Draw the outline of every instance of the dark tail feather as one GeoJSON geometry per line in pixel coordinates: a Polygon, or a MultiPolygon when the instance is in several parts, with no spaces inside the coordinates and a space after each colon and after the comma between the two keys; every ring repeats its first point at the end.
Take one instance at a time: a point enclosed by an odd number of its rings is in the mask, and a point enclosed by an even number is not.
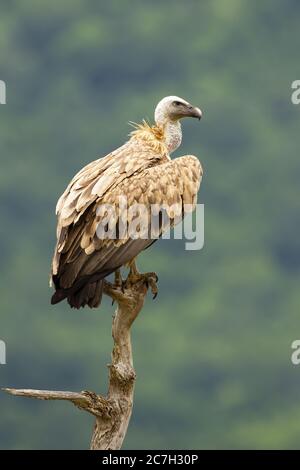
{"type": "Polygon", "coordinates": [[[100,280],[95,283],[96,284],[95,293],[92,299],[91,297],[88,303],[88,304],[90,308],[95,308],[99,306],[100,306],[102,298],[103,292],[103,286],[104,280],[100,280]]]}
{"type": "Polygon", "coordinates": [[[67,298],[69,305],[73,308],[78,309],[87,305],[91,308],[97,308],[101,303],[103,291],[103,280],[99,280],[92,282],[88,282],[81,287],[76,289],[76,290],[71,288],[67,289],[58,288],[51,298],[51,304],[53,305],[58,303],[62,301],[67,298]]]}
{"type": "Polygon", "coordinates": [[[68,294],[67,290],[63,289],[58,289],[53,295],[51,299],[51,304],[53,305],[58,303],[65,299],[68,295],[68,294]]]}
{"type": "Polygon", "coordinates": [[[95,308],[99,306],[101,302],[102,298],[103,288],[103,279],[93,282],[87,283],[75,292],[67,293],[64,298],[67,297],[68,302],[71,307],[78,309],[87,305],[91,308],[95,308]]]}

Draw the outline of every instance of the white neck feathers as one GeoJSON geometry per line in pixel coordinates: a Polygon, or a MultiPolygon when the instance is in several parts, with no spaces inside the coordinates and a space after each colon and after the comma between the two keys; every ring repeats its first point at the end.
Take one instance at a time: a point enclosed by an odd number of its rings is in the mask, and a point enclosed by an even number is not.
{"type": "Polygon", "coordinates": [[[169,153],[171,153],[177,149],[180,145],[182,140],[182,133],[181,126],[179,121],[167,121],[163,127],[165,140],[169,153]]]}

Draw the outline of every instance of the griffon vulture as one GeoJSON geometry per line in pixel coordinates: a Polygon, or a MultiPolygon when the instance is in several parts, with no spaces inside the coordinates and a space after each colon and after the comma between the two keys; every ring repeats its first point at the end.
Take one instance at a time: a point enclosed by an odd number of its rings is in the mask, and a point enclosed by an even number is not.
{"type": "MultiPolygon", "coordinates": [[[[164,205],[171,206],[177,203],[181,205],[190,204],[195,207],[198,192],[203,172],[199,160],[194,156],[189,155],[171,160],[170,154],[179,147],[182,137],[180,119],[186,117],[201,118],[202,111],[177,96],[167,96],[160,101],[155,110],[155,125],[151,126],[144,122],[137,126],[126,143],[106,156],[87,165],[74,177],[58,201],[56,211],[58,219],[57,232],[57,242],[52,263],[51,282],[56,287],[50,303],[55,304],[66,298],[71,307],[78,308],[88,305],[91,309],[100,305],[104,278],[114,272],[119,276],[119,268],[125,265],[130,267],[129,277],[135,278],[148,275],[138,273],[134,260],[140,252],[152,244],[155,240],[149,238],[133,238],[128,235],[111,239],[98,236],[97,228],[103,215],[98,213],[101,206],[109,204],[116,208],[115,224],[117,227],[123,215],[117,201],[120,196],[126,196],[129,206],[134,203],[144,204],[149,211],[152,204],[160,206],[164,205]]],[[[158,237],[163,233],[164,227],[160,222],[158,237]]],[[[170,211],[169,215],[171,219],[175,217],[170,211]]]]}

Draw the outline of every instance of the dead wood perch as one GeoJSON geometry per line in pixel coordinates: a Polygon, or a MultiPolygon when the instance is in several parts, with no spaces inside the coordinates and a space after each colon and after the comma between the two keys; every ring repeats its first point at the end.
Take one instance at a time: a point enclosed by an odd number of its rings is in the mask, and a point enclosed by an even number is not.
{"type": "Polygon", "coordinates": [[[148,283],[142,278],[133,284],[124,286],[114,285],[105,281],[104,292],[117,302],[117,308],[113,318],[112,333],[114,344],[112,354],[112,362],[109,366],[109,385],[107,398],[93,392],[83,391],[79,393],[74,392],[6,388],[2,390],[12,395],[45,400],[65,400],[70,402],[80,409],[88,412],[95,416],[96,420],[92,436],[90,449],[95,450],[103,450],[108,449],[115,450],[120,449],[126,434],[132,411],[135,378],[136,376],[133,364],[130,329],[142,308],[149,285],[154,284],[157,280],[155,273],[149,273],[147,277],[148,283]]]}

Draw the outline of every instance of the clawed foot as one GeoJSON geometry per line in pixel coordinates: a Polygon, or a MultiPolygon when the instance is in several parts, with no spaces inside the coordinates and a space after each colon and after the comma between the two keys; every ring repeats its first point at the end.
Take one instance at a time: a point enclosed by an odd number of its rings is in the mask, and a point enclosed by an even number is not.
{"type": "Polygon", "coordinates": [[[151,291],[154,299],[157,297],[158,293],[158,286],[157,288],[158,277],[155,272],[144,273],[140,273],[136,271],[134,272],[130,271],[130,272],[125,282],[125,288],[133,285],[137,283],[144,283],[148,290],[150,288],[151,291]]]}
{"type": "Polygon", "coordinates": [[[130,265],[130,271],[126,280],[122,280],[121,271],[119,270],[115,271],[115,275],[114,284],[110,286],[116,294],[118,292],[124,294],[126,289],[128,289],[137,284],[145,284],[146,288],[151,290],[154,300],[158,294],[158,286],[157,288],[158,277],[155,272],[141,273],[137,270],[134,260],[130,265]]]}

